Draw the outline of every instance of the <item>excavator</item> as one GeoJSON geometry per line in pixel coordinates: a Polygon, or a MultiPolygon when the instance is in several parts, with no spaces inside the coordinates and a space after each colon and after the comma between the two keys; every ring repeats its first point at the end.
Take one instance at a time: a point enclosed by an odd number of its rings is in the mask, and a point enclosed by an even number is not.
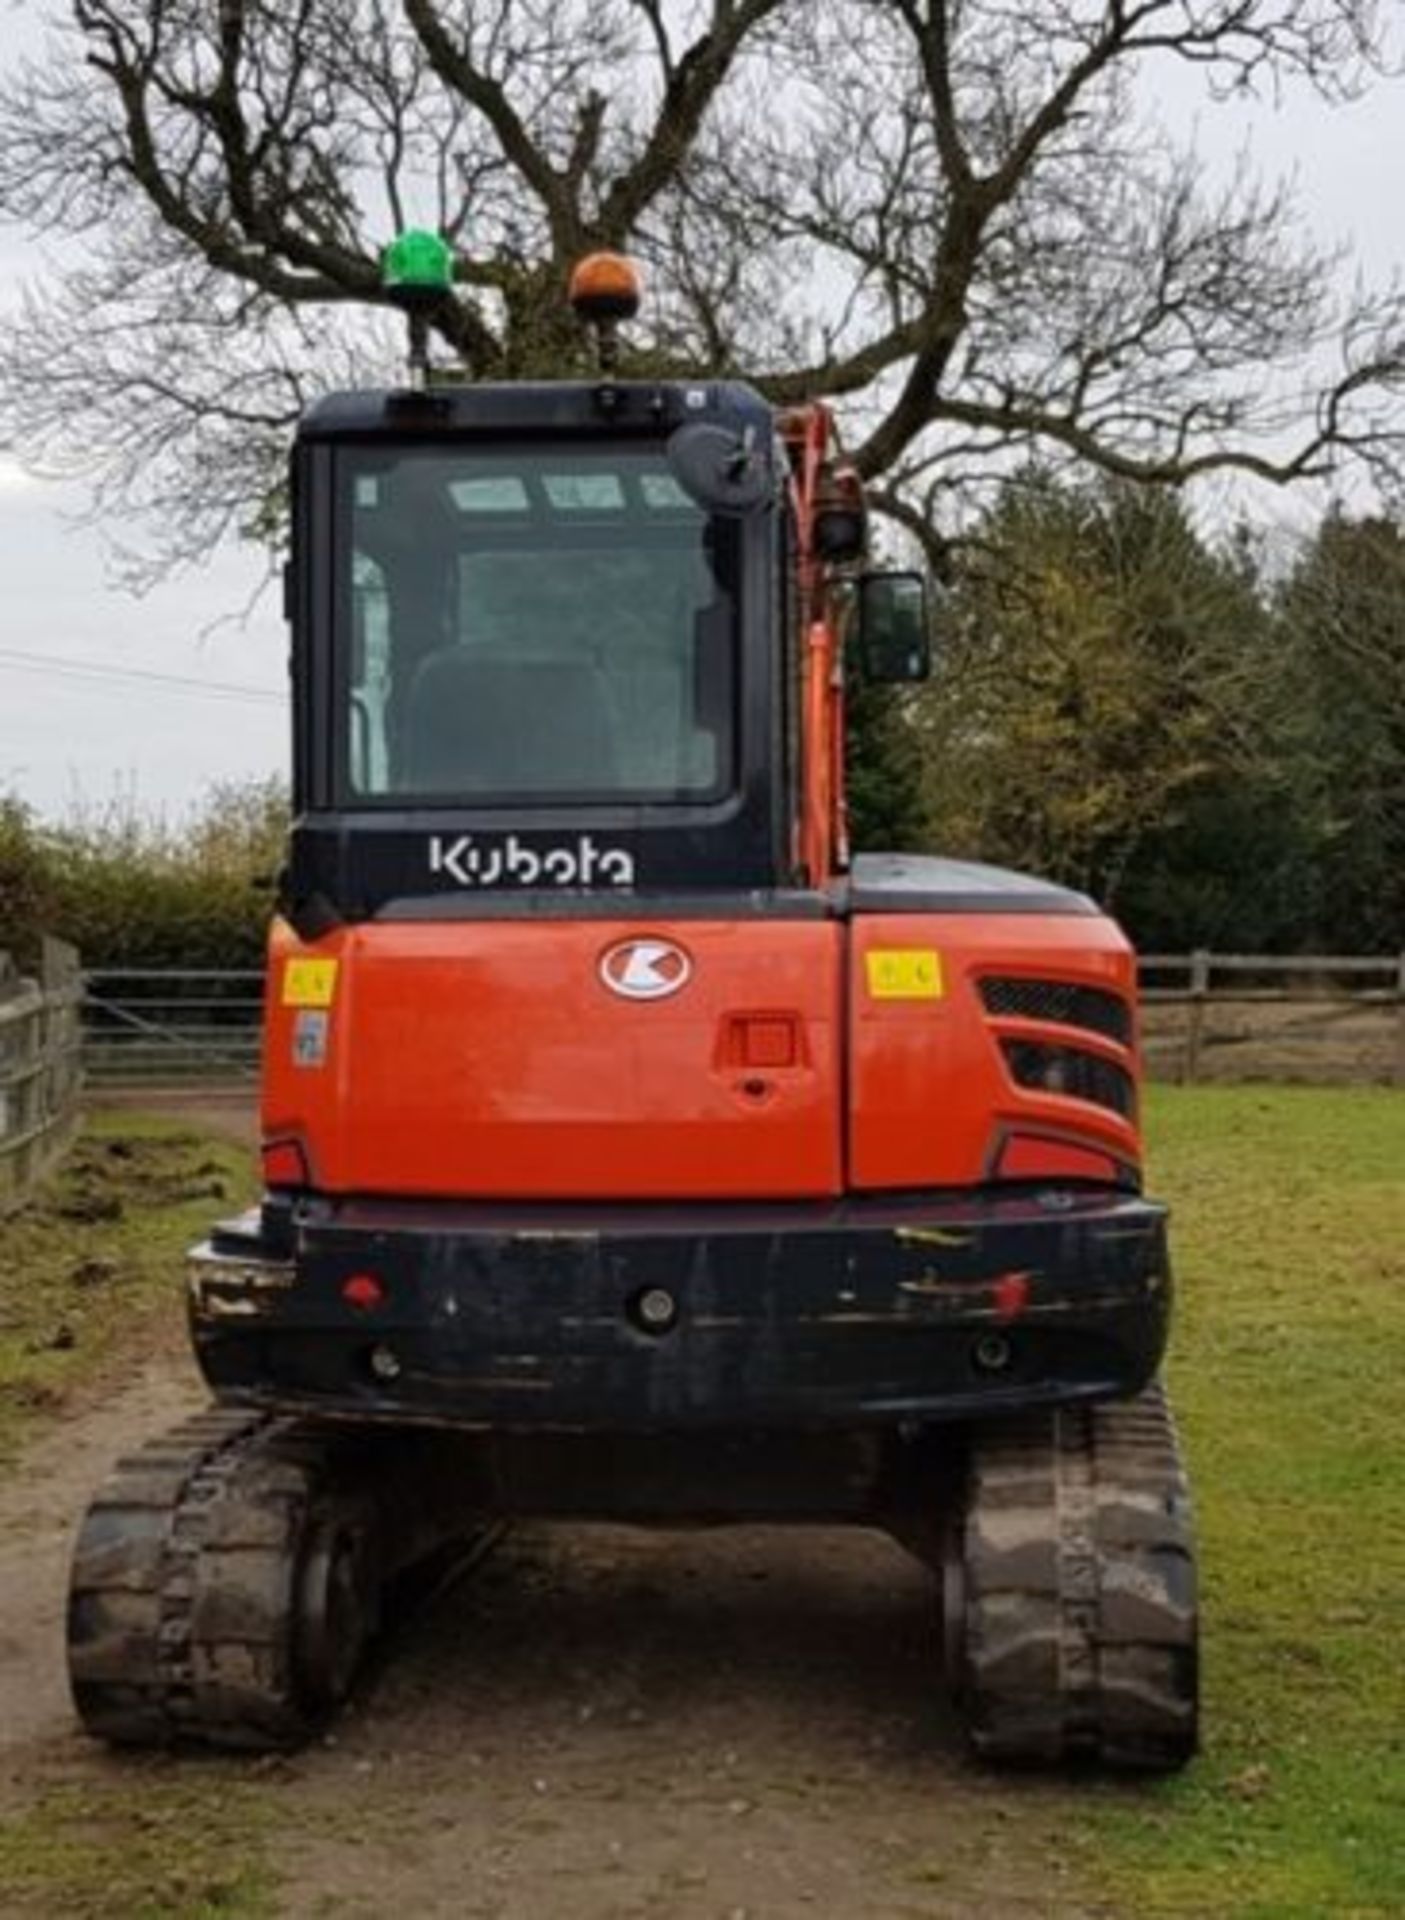
{"type": "Polygon", "coordinates": [[[942,626],[922,575],[870,565],[865,495],[824,402],[778,410],[736,379],[622,377],[619,333],[641,299],[633,261],[595,253],[576,266],[568,297],[594,350],[584,378],[490,384],[430,367],[425,339],[454,267],[438,236],[410,232],[386,250],[386,290],[409,316],[410,369],[402,387],[326,395],[304,415],[291,456],[292,831],[268,948],[261,1102],[262,1200],[191,1253],[188,1316],[211,1407],[117,1463],[79,1527],[66,1638],[75,1709],[91,1734],[121,1746],[291,1747],[328,1723],[415,1580],[525,1515],[649,1524],[845,1522],[889,1531],[932,1569],[932,1666],[975,1753],[988,1761],[1171,1771],[1198,1743],[1195,1569],[1187,1480],[1160,1375],[1172,1300],[1165,1208],[1143,1192],[1135,960],[1120,929],[1086,897],[1042,879],[956,859],[850,851],[844,799],[845,686],[923,680],[942,626]]]}

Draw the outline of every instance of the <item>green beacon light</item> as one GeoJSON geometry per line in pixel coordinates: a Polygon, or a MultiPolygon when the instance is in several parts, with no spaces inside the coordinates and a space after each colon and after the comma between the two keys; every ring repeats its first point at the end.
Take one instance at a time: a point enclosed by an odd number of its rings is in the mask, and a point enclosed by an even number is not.
{"type": "Polygon", "coordinates": [[[381,265],[382,284],[396,301],[410,303],[435,300],[451,291],[453,282],[453,255],[449,244],[439,235],[423,229],[412,229],[401,233],[383,250],[381,265]]]}
{"type": "Polygon", "coordinates": [[[406,312],[409,331],[409,355],[412,384],[420,388],[428,383],[428,311],[452,293],[454,273],[454,259],[451,247],[439,234],[418,228],[400,233],[383,251],[381,262],[381,283],[390,299],[406,312]]]}

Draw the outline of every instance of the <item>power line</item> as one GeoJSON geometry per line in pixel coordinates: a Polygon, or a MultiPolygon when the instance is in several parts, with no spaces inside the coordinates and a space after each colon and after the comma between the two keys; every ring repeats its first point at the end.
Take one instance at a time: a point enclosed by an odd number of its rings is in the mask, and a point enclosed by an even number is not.
{"type": "Polygon", "coordinates": [[[97,683],[143,683],[185,693],[195,693],[217,698],[284,704],[284,696],[274,691],[244,684],[205,680],[200,678],[68,656],[54,656],[0,646],[0,663],[21,670],[97,683]]]}
{"type": "Polygon", "coordinates": [[[229,683],[69,656],[47,655],[0,646],[0,661],[27,670],[103,680],[140,681],[218,696],[282,702],[282,696],[274,691],[239,683],[229,683]]]}

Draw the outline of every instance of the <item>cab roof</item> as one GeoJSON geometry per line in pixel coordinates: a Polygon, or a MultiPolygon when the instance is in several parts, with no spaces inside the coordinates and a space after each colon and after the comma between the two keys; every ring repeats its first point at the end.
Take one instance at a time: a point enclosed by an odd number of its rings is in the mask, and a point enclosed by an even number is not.
{"type": "Polygon", "coordinates": [[[770,405],[750,386],[736,381],[617,381],[598,378],[587,381],[496,383],[432,386],[426,390],[390,389],[330,393],[316,401],[298,423],[298,439],[319,441],[380,434],[459,433],[665,433],[689,420],[710,420],[772,432],[774,416],[770,405]]]}

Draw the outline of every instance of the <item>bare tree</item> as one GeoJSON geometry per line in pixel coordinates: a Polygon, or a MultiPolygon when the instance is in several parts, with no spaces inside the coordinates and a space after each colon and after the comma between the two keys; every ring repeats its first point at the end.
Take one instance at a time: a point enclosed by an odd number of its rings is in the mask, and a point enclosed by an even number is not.
{"type": "Polygon", "coordinates": [[[104,508],[157,522],[160,560],[196,553],[226,528],[267,522],[286,430],[314,384],[389,376],[399,355],[376,268],[381,244],[408,221],[438,227],[457,250],[457,286],[431,316],[439,351],[489,378],[563,370],[580,361],[581,343],[561,297],[571,262],[593,246],[629,247],[647,262],[653,298],[636,346],[638,370],[742,373],[780,403],[831,394],[879,505],[940,558],[964,492],[1033,450],[1164,483],[1234,467],[1273,481],[1329,472],[1348,456],[1390,473],[1399,448],[1405,314],[1399,295],[1340,294],[1340,260],[1301,238],[1290,197],[1243,172],[1218,184],[1143,105],[1158,67],[1192,65],[1212,89],[1276,89],[1295,81],[1346,102],[1384,62],[1372,0],[458,0],[69,0],[47,46],[0,89],[0,213],[66,239],[64,266],[24,300],[0,348],[0,418],[14,450],[37,466],[88,471],[104,508]]]}

